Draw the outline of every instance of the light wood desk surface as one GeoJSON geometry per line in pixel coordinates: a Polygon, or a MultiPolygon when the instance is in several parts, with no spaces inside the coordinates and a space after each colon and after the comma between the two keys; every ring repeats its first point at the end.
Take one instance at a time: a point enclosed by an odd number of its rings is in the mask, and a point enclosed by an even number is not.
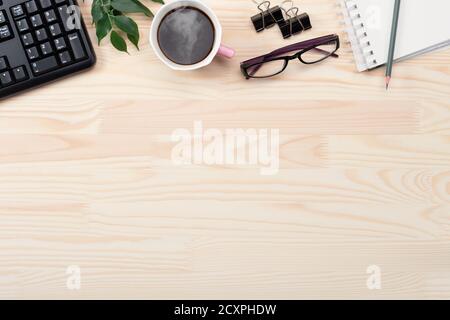
{"type": "MultiPolygon", "coordinates": [[[[207,0],[224,25],[224,43],[237,49],[237,57],[231,61],[218,60],[202,71],[181,74],[168,70],[154,55],[147,42],[150,20],[137,16],[142,35],[141,51],[130,49],[130,55],[117,53],[106,40],[97,50],[98,64],[91,71],[0,102],[0,298],[369,298],[450,298],[450,50],[433,53],[397,65],[390,92],[383,90],[383,69],[368,73],[357,73],[332,0],[301,0],[302,8],[311,14],[314,29],[284,41],[276,28],[256,35],[248,19],[257,11],[250,0],[207,0]],[[273,176],[261,176],[258,170],[229,166],[176,167],[172,163],[170,134],[177,128],[191,128],[197,119],[208,128],[279,128],[281,133],[280,172],[273,176]],[[283,76],[266,81],[245,81],[239,72],[239,62],[286,44],[336,32],[342,36],[341,58],[310,67],[292,64],[283,76]],[[78,264],[82,273],[82,290],[66,289],[66,267],[78,264]],[[368,290],[366,268],[372,264],[381,267],[382,290],[368,290]]],[[[87,3],[82,10],[95,42],[87,3]]]]}

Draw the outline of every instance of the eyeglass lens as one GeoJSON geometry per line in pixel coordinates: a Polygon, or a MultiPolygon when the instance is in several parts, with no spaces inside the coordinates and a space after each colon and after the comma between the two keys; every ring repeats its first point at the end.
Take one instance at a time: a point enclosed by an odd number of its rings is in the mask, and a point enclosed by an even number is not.
{"type": "Polygon", "coordinates": [[[280,60],[274,60],[268,61],[264,63],[255,65],[248,68],[247,71],[249,75],[250,76],[256,78],[263,78],[272,76],[277,74],[281,72],[285,67],[287,62],[283,59],[278,59],[280,60]]]}
{"type": "Polygon", "coordinates": [[[333,53],[335,52],[336,48],[336,42],[332,42],[330,43],[329,43],[317,46],[313,49],[307,51],[301,54],[301,60],[306,63],[316,63],[321,61],[328,57],[333,53]]]}

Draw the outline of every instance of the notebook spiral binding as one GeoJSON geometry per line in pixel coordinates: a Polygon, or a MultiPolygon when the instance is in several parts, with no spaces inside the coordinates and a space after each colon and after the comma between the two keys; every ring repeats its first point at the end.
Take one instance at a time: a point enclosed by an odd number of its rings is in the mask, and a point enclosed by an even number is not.
{"type": "Polygon", "coordinates": [[[343,24],[345,25],[345,30],[348,36],[348,40],[351,45],[358,71],[364,71],[372,68],[376,66],[377,62],[374,57],[374,53],[371,47],[370,41],[366,32],[363,20],[361,19],[361,15],[358,7],[355,1],[351,0],[337,0],[338,4],[342,11],[343,24]]]}

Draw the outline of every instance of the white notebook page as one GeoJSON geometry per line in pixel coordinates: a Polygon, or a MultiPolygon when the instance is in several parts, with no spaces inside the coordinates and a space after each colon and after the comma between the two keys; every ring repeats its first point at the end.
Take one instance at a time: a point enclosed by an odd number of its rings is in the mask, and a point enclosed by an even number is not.
{"type": "MultiPolygon", "coordinates": [[[[413,55],[432,50],[450,44],[450,0],[402,0],[396,44],[395,59],[404,58],[413,55]]],[[[367,40],[370,41],[370,48],[375,55],[369,59],[375,59],[377,63],[370,67],[375,67],[385,64],[387,60],[394,5],[395,0],[353,0],[357,5],[367,36],[367,40]]]]}

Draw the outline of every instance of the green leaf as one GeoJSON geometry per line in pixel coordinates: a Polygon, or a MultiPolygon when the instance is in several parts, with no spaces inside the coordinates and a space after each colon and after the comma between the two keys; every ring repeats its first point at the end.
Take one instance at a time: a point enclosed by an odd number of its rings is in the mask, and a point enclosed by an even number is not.
{"type": "Polygon", "coordinates": [[[114,23],[118,28],[126,33],[129,40],[135,45],[137,49],[139,49],[138,44],[140,36],[137,24],[130,18],[125,16],[115,16],[113,19],[114,23]]]}
{"type": "Polygon", "coordinates": [[[138,43],[139,43],[139,37],[136,38],[135,36],[128,34],[127,35],[127,36],[129,40],[137,49],[138,50],[140,50],[138,43]]]}
{"type": "Polygon", "coordinates": [[[113,20],[116,26],[121,30],[138,38],[139,38],[139,33],[138,26],[131,18],[124,16],[114,16],[113,20]]]}
{"type": "Polygon", "coordinates": [[[101,3],[97,0],[93,3],[92,7],[91,12],[93,19],[94,23],[96,23],[104,16],[104,12],[102,8],[101,3]]]}
{"type": "Polygon", "coordinates": [[[111,33],[111,35],[110,39],[112,44],[117,50],[128,53],[127,49],[127,45],[125,41],[117,32],[113,30],[111,33]]]}
{"type": "Polygon", "coordinates": [[[109,19],[108,15],[105,14],[101,19],[96,22],[96,33],[98,41],[99,46],[101,41],[110,31],[111,31],[112,27],[111,23],[109,19]]]}
{"type": "Polygon", "coordinates": [[[123,13],[142,13],[149,17],[153,17],[153,15],[151,11],[144,5],[138,0],[112,0],[111,5],[114,9],[123,13]]]}

